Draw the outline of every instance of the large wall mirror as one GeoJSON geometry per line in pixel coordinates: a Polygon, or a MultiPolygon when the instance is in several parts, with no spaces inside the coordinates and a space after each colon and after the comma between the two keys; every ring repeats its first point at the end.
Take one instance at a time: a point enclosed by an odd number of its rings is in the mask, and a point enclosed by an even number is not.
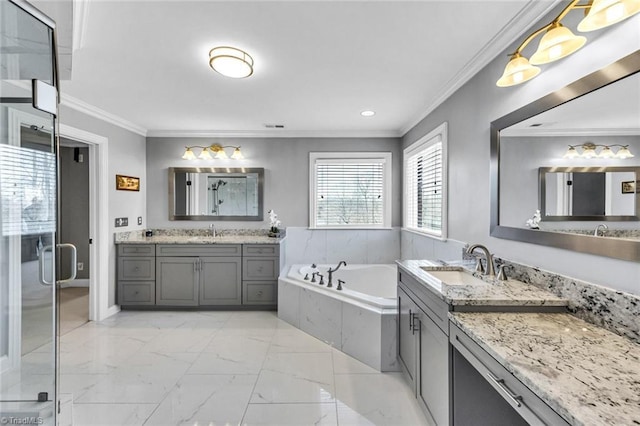
{"type": "Polygon", "coordinates": [[[491,123],[491,236],[556,247],[640,262],[640,50],[608,66],[491,123]],[[526,222],[540,209],[539,229],[533,229],[526,222]]]}
{"type": "Polygon", "coordinates": [[[263,221],[263,194],[264,168],[169,168],[169,220],[198,220],[263,221]]]}

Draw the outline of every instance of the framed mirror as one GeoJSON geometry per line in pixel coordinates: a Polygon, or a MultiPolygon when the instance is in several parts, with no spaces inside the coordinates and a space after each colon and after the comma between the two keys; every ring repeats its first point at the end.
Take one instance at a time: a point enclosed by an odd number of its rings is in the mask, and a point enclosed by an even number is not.
{"type": "Polygon", "coordinates": [[[498,119],[491,123],[491,236],[556,247],[632,261],[640,261],[640,194],[635,190],[640,177],[640,50],[600,70],[498,119]],[[531,229],[526,222],[534,215],[540,209],[539,229],[531,229]],[[604,234],[595,231],[597,226],[608,229],[604,234]]]}
{"type": "Polygon", "coordinates": [[[542,221],[592,221],[605,222],[636,221],[640,220],[640,197],[636,192],[635,183],[640,180],[640,167],[539,167],[539,202],[542,221]]]}
{"type": "Polygon", "coordinates": [[[169,168],[169,220],[202,220],[211,221],[215,220],[232,221],[263,221],[263,202],[264,168],[169,168]]]}

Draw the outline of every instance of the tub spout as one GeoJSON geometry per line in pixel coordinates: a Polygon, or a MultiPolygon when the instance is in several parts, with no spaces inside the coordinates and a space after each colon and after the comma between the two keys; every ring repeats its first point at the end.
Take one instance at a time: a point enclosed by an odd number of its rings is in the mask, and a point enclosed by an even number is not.
{"type": "Polygon", "coordinates": [[[333,269],[329,268],[327,272],[328,274],[328,287],[331,287],[332,285],[332,274],[338,270],[341,266],[347,266],[347,263],[344,261],[340,261],[337,266],[333,269]]]}

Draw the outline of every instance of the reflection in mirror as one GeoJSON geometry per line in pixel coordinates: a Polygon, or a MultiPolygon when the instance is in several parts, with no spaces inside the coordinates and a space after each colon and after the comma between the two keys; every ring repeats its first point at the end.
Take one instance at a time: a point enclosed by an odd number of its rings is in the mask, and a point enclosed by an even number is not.
{"type": "Polygon", "coordinates": [[[515,111],[491,123],[491,162],[492,193],[491,236],[563,248],[640,262],[640,209],[634,183],[640,180],[640,67],[640,50],[613,64],[515,111]],[[528,229],[527,223],[538,211],[542,214],[539,229],[528,229]],[[606,221],[607,233],[595,233],[595,227],[606,221]]]}
{"type": "Polygon", "coordinates": [[[262,206],[264,169],[260,168],[247,169],[211,168],[169,168],[169,204],[170,220],[262,220],[262,206]]]}
{"type": "Polygon", "coordinates": [[[543,221],[569,221],[573,220],[588,221],[640,221],[638,205],[640,194],[627,190],[625,185],[629,182],[635,182],[640,179],[640,168],[612,168],[593,167],[587,168],[541,167],[539,171],[540,206],[543,221]]]}

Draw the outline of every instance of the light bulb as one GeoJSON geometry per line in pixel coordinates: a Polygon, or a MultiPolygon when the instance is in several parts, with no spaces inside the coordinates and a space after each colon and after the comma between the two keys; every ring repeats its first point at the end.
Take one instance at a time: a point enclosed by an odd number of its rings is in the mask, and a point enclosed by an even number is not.
{"type": "Polygon", "coordinates": [[[202,151],[198,157],[199,158],[205,160],[211,160],[212,158],[210,153],[209,148],[205,147],[202,151]]]}
{"type": "Polygon", "coordinates": [[[563,157],[571,159],[579,157],[580,155],[575,148],[576,147],[570,146],[566,152],[563,157]]]}
{"type": "Polygon", "coordinates": [[[182,157],[183,159],[188,160],[194,160],[197,158],[191,149],[192,148],[187,147],[182,157]]]}
{"type": "Polygon", "coordinates": [[[622,146],[624,147],[620,148],[616,154],[616,158],[623,159],[631,158],[635,156],[629,151],[628,146],[622,146]]]}
{"type": "Polygon", "coordinates": [[[605,146],[602,150],[599,155],[600,158],[614,158],[615,156],[614,152],[611,150],[609,146],[605,146]]]}
{"type": "Polygon", "coordinates": [[[231,157],[232,159],[237,160],[241,160],[245,158],[240,150],[240,147],[236,147],[231,157]]]}

